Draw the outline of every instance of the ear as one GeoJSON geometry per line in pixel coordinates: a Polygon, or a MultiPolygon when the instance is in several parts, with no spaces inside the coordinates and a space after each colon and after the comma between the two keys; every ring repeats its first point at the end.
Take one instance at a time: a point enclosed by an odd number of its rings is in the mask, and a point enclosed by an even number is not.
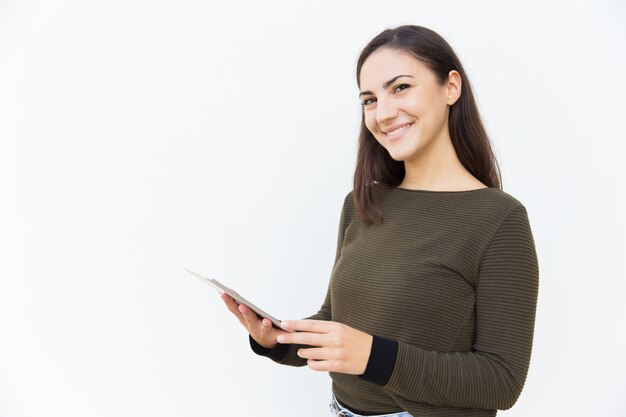
{"type": "Polygon", "coordinates": [[[448,76],[448,80],[445,86],[447,92],[446,103],[451,106],[458,100],[461,95],[462,87],[462,80],[459,72],[455,70],[451,70],[448,76]]]}

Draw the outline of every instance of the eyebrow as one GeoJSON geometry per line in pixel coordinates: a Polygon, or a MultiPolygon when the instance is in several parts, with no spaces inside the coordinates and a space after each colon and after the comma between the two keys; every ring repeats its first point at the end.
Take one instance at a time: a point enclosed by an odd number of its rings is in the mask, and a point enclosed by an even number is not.
{"type": "MultiPolygon", "coordinates": [[[[413,76],[409,75],[399,75],[397,76],[396,76],[384,83],[383,86],[384,89],[388,88],[391,84],[399,78],[404,77],[409,77],[414,78],[413,76]]],[[[370,91],[362,91],[361,93],[360,91],[359,97],[369,94],[374,94],[370,91]]]]}

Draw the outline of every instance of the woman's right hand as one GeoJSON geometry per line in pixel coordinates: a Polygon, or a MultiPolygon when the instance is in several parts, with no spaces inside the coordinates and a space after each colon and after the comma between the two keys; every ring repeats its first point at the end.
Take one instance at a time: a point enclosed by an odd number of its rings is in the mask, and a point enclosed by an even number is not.
{"type": "Polygon", "coordinates": [[[258,344],[267,349],[273,349],[278,345],[277,338],[280,334],[288,333],[285,331],[274,327],[271,321],[267,318],[260,319],[257,314],[244,304],[239,304],[231,297],[223,292],[221,297],[229,310],[236,316],[241,324],[246,328],[250,335],[258,344]]]}

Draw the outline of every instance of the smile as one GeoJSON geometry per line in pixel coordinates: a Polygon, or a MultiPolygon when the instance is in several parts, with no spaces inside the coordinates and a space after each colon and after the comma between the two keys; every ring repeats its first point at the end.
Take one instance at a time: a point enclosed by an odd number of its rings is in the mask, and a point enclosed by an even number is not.
{"type": "Polygon", "coordinates": [[[411,123],[404,125],[393,130],[388,132],[382,132],[387,136],[395,136],[399,134],[414,124],[415,123],[411,123]]]}

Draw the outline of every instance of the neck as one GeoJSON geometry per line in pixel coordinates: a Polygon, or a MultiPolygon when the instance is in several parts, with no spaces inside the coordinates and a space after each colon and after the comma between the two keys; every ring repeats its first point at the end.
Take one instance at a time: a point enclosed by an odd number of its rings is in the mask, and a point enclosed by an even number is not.
{"type": "Polygon", "coordinates": [[[479,182],[462,164],[458,158],[450,139],[449,134],[444,134],[439,138],[433,142],[432,146],[425,150],[415,159],[404,161],[405,172],[405,176],[402,182],[399,186],[401,188],[431,190],[452,191],[467,187],[471,188],[476,186],[479,182]]]}

